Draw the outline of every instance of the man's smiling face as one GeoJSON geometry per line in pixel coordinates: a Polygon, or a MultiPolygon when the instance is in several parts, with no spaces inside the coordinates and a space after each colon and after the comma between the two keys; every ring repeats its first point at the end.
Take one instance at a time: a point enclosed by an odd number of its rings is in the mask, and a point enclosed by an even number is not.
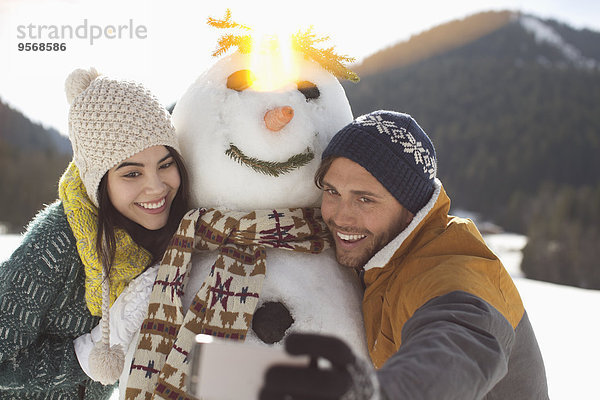
{"type": "Polygon", "coordinates": [[[412,220],[413,214],[408,211],[383,187],[379,181],[360,165],[346,158],[340,157],[334,159],[323,178],[322,216],[333,235],[336,247],[336,256],[339,263],[348,267],[359,268],[365,265],[369,259],[400,233],[412,220]]]}

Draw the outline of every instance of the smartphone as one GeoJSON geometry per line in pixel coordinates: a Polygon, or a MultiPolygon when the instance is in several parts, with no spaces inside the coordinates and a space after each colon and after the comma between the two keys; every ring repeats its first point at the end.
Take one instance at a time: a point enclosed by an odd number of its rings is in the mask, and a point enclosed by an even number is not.
{"type": "Polygon", "coordinates": [[[297,356],[290,355],[281,347],[269,347],[222,339],[207,335],[196,335],[191,357],[191,374],[188,385],[189,392],[196,397],[206,400],[257,400],[263,383],[265,371],[272,365],[277,364],[300,366],[308,366],[311,358],[305,355],[297,356]]]}

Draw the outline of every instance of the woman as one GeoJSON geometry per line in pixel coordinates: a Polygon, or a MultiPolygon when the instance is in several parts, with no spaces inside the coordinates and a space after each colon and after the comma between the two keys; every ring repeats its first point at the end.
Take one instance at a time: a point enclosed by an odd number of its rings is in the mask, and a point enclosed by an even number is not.
{"type": "Polygon", "coordinates": [[[73,160],[59,182],[59,200],[43,209],[30,224],[20,246],[0,268],[0,399],[107,399],[114,388],[95,381],[114,383],[122,368],[123,348],[109,348],[109,307],[133,279],[161,258],[171,237],[188,208],[188,180],[168,113],[151,94],[139,84],[100,77],[94,69],[74,71],[66,80],[66,90],[69,103],[69,133],[74,153],[73,160]],[[88,356],[75,351],[74,338],[89,338],[95,346],[88,356]],[[89,332],[99,321],[102,316],[100,340],[91,338],[89,332]]]}

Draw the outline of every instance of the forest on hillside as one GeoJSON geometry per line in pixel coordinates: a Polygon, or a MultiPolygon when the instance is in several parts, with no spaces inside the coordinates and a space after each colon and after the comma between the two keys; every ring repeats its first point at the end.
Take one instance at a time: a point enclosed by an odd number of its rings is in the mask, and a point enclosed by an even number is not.
{"type": "Polygon", "coordinates": [[[0,102],[0,186],[2,194],[0,198],[0,223],[10,232],[22,232],[25,226],[40,208],[42,204],[48,204],[54,201],[58,195],[58,180],[62,174],[71,158],[71,151],[68,139],[57,132],[33,123],[19,112],[0,102]]]}
{"type": "MultiPolygon", "coordinates": [[[[359,84],[344,83],[355,116],[377,109],[390,109],[410,113],[433,139],[438,159],[438,174],[456,207],[477,212],[508,230],[527,234],[529,242],[524,251],[523,270],[531,278],[600,289],[600,205],[598,173],[600,166],[600,68],[577,68],[565,62],[556,48],[539,44],[516,24],[510,24],[462,47],[437,54],[425,60],[363,77],[359,84]]],[[[585,32],[578,40],[589,57],[600,48],[600,34],[585,32]]],[[[408,47],[398,46],[394,51],[405,52],[408,47]]]]}

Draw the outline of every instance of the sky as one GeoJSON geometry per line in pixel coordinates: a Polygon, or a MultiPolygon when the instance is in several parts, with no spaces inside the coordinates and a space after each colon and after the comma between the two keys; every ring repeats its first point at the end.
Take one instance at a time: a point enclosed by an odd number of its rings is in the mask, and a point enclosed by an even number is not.
{"type": "Polygon", "coordinates": [[[211,56],[221,32],[205,25],[208,17],[223,17],[227,8],[231,8],[234,21],[250,26],[255,30],[293,32],[313,26],[315,33],[331,37],[327,44],[335,46],[337,52],[354,57],[358,62],[375,52],[445,22],[490,10],[515,10],[561,21],[579,29],[585,28],[600,31],[600,2],[585,0],[500,0],[410,1],[369,0],[359,7],[349,2],[321,0],[304,0],[296,2],[235,0],[229,1],[79,0],[0,0],[0,100],[21,111],[30,119],[47,127],[54,127],[66,135],[68,107],[64,93],[64,82],[71,70],[93,66],[107,76],[141,82],[167,106],[175,102],[196,78],[217,60],[211,56]],[[19,46],[39,42],[64,43],[65,50],[19,51],[19,46]]]}

